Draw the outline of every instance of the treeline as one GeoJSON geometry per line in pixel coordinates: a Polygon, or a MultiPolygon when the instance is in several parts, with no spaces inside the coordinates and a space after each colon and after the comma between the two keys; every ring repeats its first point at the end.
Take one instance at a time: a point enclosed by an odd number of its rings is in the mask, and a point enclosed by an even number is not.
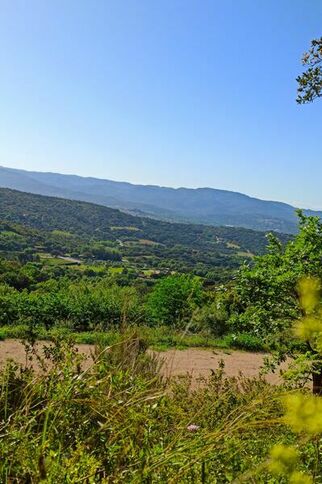
{"type": "Polygon", "coordinates": [[[60,279],[51,279],[36,283],[32,289],[24,289],[20,290],[6,283],[0,284],[0,325],[27,325],[32,328],[39,326],[49,329],[53,327],[64,327],[77,331],[106,330],[119,328],[123,325],[166,325],[176,328],[184,328],[192,319],[199,320],[202,308],[209,304],[210,296],[204,289],[200,278],[191,275],[177,274],[160,279],[150,288],[145,285],[124,285],[124,278],[112,277],[104,277],[93,280],[84,277],[80,280],[74,281],[64,277],[60,279]]]}
{"type": "Polygon", "coordinates": [[[53,327],[65,327],[77,331],[85,331],[97,329],[104,330],[120,326],[122,322],[130,324],[143,322],[143,313],[137,292],[134,288],[126,287],[121,287],[116,284],[104,282],[95,284],[82,282],[57,285],[52,280],[48,283],[40,285],[39,289],[31,292],[25,291],[20,291],[5,285],[0,286],[0,324],[4,326],[22,324],[35,328],[42,325],[46,330],[53,327]]]}

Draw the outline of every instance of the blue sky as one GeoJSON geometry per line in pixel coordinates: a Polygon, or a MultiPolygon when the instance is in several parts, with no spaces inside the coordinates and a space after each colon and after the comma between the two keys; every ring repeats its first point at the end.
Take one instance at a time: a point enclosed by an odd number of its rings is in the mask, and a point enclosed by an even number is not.
{"type": "Polygon", "coordinates": [[[0,164],[11,167],[76,174],[166,186],[208,186],[238,191],[262,198],[282,200],[301,206],[322,209],[322,99],[308,106],[296,106],[296,76],[301,70],[300,58],[312,38],[322,36],[322,2],[318,0],[103,0],[0,0],[0,164]]]}

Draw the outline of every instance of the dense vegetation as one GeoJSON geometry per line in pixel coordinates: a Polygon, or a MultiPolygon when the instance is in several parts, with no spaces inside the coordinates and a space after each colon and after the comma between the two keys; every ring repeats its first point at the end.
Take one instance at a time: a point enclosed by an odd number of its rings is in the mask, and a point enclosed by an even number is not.
{"type": "MultiPolygon", "coordinates": [[[[295,436],[281,421],[282,408],[278,398],[281,392],[259,380],[249,381],[243,378],[226,380],[220,368],[205,385],[193,390],[189,377],[170,383],[158,376],[158,362],[146,353],[144,342],[125,334],[123,343],[102,352],[98,347],[93,364],[84,366],[80,354],[67,342],[57,341],[55,345],[47,348],[44,356],[32,346],[28,348],[28,355],[41,358],[43,372],[37,375],[31,368],[22,371],[11,363],[0,375],[0,452],[2,457],[0,465],[1,482],[45,482],[56,483],[93,482],[138,483],[146,482],[193,483],[231,482],[234,478],[246,476],[254,482],[276,482],[268,467],[262,466],[274,442],[294,443],[295,436]]],[[[314,467],[314,451],[308,443],[303,449],[303,459],[298,468],[314,467]]]]}
{"type": "MultiPolygon", "coordinates": [[[[210,282],[225,280],[237,269],[244,260],[264,251],[267,243],[264,233],[243,229],[224,227],[217,228],[198,225],[174,224],[136,217],[105,207],[86,203],[39,196],[0,188],[0,252],[5,257],[9,252],[9,259],[15,254],[24,261],[32,255],[43,257],[47,255],[67,256],[85,261],[98,261],[121,262],[121,266],[137,270],[151,270],[156,276],[159,272],[166,273],[171,271],[190,272],[208,278],[210,282]]],[[[280,235],[281,240],[287,240],[287,236],[280,235]]]]}
{"type": "Polygon", "coordinates": [[[299,233],[294,239],[283,246],[277,238],[271,235],[267,254],[255,258],[252,265],[244,265],[240,270],[232,289],[235,304],[231,306],[231,322],[236,328],[259,334],[263,336],[268,335],[272,337],[280,336],[283,332],[288,332],[294,321],[300,318],[301,314],[299,295],[299,282],[304,278],[322,278],[322,224],[318,217],[306,217],[299,211],[299,233]]]}

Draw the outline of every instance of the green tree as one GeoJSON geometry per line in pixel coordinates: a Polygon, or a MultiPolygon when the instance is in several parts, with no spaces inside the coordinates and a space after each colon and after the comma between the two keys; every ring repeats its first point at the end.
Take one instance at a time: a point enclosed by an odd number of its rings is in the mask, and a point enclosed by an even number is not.
{"type": "Polygon", "coordinates": [[[240,270],[236,279],[235,288],[235,305],[231,319],[231,323],[237,330],[254,332],[260,335],[270,335],[279,334],[285,331],[289,334],[288,330],[293,323],[301,314],[298,296],[298,282],[304,277],[316,277],[322,280],[322,224],[319,217],[307,216],[298,210],[299,224],[299,233],[284,246],[280,242],[276,236],[270,235],[268,250],[265,255],[255,257],[253,265],[244,265],[240,270]]]}
{"type": "Polygon", "coordinates": [[[172,275],[164,278],[157,282],[148,299],[147,304],[147,311],[152,321],[156,323],[170,325],[178,325],[189,321],[195,309],[201,304],[202,298],[202,285],[199,277],[182,274],[180,275],[172,275]]]}
{"type": "MultiPolygon", "coordinates": [[[[294,323],[302,318],[308,310],[301,300],[300,281],[322,281],[322,223],[319,217],[306,216],[298,210],[299,222],[299,233],[283,247],[275,237],[271,236],[267,254],[257,257],[252,267],[244,266],[238,274],[234,290],[236,303],[230,318],[230,324],[236,331],[246,331],[267,338],[270,342],[274,342],[281,359],[287,354],[293,355],[295,338],[294,323]]],[[[311,338],[306,338],[305,357],[300,358],[303,370],[302,376],[306,378],[311,375],[315,393],[320,393],[322,389],[322,367],[314,344],[312,344],[311,338]]],[[[298,346],[294,354],[298,353],[298,346]]],[[[304,339],[302,334],[300,340],[304,339]]]]}
{"type": "Polygon", "coordinates": [[[322,36],[321,38],[312,40],[310,50],[304,54],[302,61],[307,68],[303,73],[303,74],[297,77],[298,87],[297,103],[302,104],[311,102],[322,95],[322,36]]]}

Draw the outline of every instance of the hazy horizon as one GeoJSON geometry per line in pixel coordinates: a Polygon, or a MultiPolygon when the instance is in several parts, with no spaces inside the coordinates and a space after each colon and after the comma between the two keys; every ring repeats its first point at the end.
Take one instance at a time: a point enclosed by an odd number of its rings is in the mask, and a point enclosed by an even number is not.
{"type": "Polygon", "coordinates": [[[311,207],[303,206],[293,203],[282,200],[271,199],[255,196],[251,194],[242,192],[238,190],[229,190],[225,188],[210,186],[175,186],[165,185],[154,183],[146,183],[146,184],[138,182],[138,183],[129,181],[124,179],[118,180],[120,179],[98,177],[90,175],[88,176],[80,175],[74,172],[59,172],[43,170],[28,170],[24,168],[16,168],[0,164],[0,168],[14,169],[29,172],[34,172],[52,174],[59,174],[69,176],[74,176],[79,177],[106,181],[110,181],[118,183],[123,183],[140,186],[149,186],[163,188],[168,188],[176,190],[181,189],[193,190],[204,189],[209,189],[232,192],[247,196],[247,197],[254,198],[265,201],[274,202],[279,202],[291,205],[295,208],[299,208],[307,210],[322,211],[322,208],[316,207],[311,207]]]}

